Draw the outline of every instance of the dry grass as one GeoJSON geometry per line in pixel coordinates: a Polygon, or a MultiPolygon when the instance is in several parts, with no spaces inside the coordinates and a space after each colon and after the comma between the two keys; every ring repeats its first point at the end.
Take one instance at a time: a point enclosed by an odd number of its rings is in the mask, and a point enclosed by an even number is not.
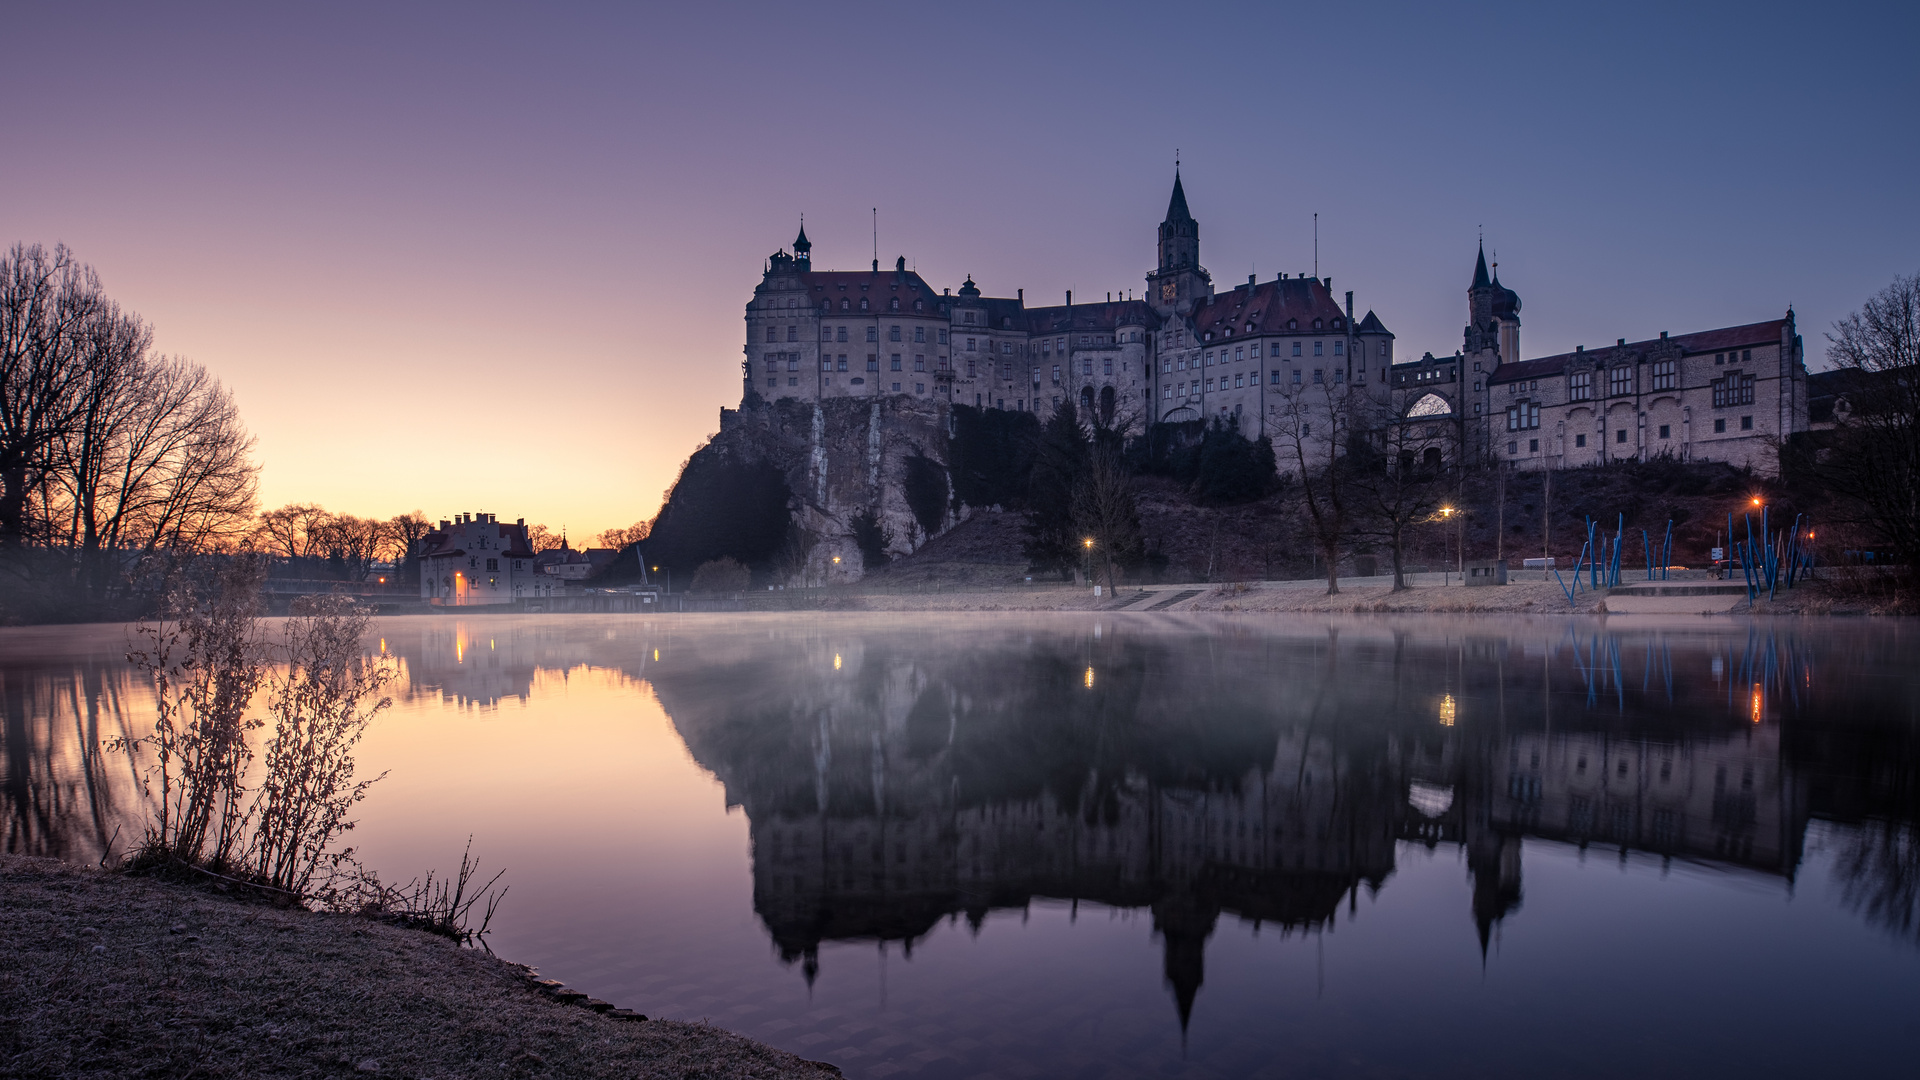
{"type": "Polygon", "coordinates": [[[0,856],[0,1075],[27,1077],[462,1077],[822,1078],[833,1074],[822,1067],[716,1028],[675,1022],[626,1022],[560,1003],[532,989],[524,969],[434,936],[358,918],[246,904],[201,890],[17,856],[0,856]]]}

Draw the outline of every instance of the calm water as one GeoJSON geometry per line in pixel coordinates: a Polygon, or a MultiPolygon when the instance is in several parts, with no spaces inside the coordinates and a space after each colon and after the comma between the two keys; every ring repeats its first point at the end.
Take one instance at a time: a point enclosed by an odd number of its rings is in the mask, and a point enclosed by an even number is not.
{"type": "MultiPolygon", "coordinates": [[[[353,837],[366,862],[391,878],[454,862],[465,838],[513,883],[492,947],[598,996],[655,1015],[709,1020],[867,1077],[1915,1075],[1920,1033],[1920,628],[1904,623],[1127,617],[689,617],[410,618],[379,623],[380,643],[405,665],[403,693],[364,742],[363,774],[382,772],[353,837]]],[[[0,631],[7,849],[85,859],[138,828],[132,761],[99,750],[101,741],[150,722],[150,693],[125,670],[123,628],[0,631]]]]}

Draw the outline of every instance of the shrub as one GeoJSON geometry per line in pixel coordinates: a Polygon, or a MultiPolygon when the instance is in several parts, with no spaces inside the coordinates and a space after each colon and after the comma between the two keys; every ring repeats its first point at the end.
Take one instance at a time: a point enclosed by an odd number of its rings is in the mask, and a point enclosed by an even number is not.
{"type": "Polygon", "coordinates": [[[747,567],[735,559],[723,557],[703,563],[696,569],[689,591],[700,593],[736,593],[744,591],[750,585],[751,573],[747,567]]]}

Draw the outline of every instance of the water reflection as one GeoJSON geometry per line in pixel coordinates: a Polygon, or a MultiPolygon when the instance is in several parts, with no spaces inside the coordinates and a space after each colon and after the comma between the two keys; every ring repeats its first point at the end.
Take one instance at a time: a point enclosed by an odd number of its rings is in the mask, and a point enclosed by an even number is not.
{"type": "MultiPolygon", "coordinates": [[[[1048,900],[1149,912],[1171,1005],[1184,1029],[1207,978],[1207,947],[1225,918],[1283,935],[1320,933],[1391,883],[1408,844],[1458,852],[1469,880],[1457,924],[1484,956],[1509,922],[1525,918],[1525,843],[1712,869],[1791,891],[1811,841],[1829,850],[1843,902],[1863,920],[1910,943],[1920,942],[1920,746],[1915,745],[1915,652],[1898,624],[1611,623],[1561,620],[847,619],[389,619],[378,642],[405,664],[408,696],[479,710],[529,698],[581,666],[620,673],[656,694],[691,753],[749,819],[753,908],[781,959],[811,986],[829,942],[867,941],[911,951],[943,922],[980,928],[992,913],[1048,900]]],[[[101,753],[104,740],[145,724],[152,703],[121,663],[99,657],[3,666],[7,850],[89,858],[137,808],[131,761],[101,753]]]]}

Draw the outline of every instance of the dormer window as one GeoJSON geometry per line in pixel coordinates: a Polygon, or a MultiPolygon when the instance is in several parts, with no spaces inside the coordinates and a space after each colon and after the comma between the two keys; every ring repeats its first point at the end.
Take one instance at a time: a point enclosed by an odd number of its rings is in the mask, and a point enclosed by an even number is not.
{"type": "Polygon", "coordinates": [[[1289,319],[1287,323],[1287,328],[1290,330],[1294,330],[1298,328],[1297,319],[1289,319]]]}
{"type": "Polygon", "coordinates": [[[891,299],[890,304],[890,310],[894,311],[898,311],[900,308],[898,297],[891,299]]]}
{"type": "Polygon", "coordinates": [[[869,302],[867,298],[862,297],[859,304],[859,309],[863,311],[869,310],[869,302]]]}
{"type": "Polygon", "coordinates": [[[913,307],[914,311],[919,312],[924,310],[924,301],[917,299],[914,302],[913,307]]]}
{"type": "Polygon", "coordinates": [[[1343,327],[1343,319],[1335,318],[1332,322],[1332,328],[1339,329],[1343,327]]]}
{"type": "Polygon", "coordinates": [[[844,297],[840,302],[840,307],[842,311],[850,310],[850,301],[844,297]]]}
{"type": "Polygon", "coordinates": [[[1317,330],[1322,328],[1322,320],[1317,318],[1313,320],[1312,328],[1317,330]]]}

